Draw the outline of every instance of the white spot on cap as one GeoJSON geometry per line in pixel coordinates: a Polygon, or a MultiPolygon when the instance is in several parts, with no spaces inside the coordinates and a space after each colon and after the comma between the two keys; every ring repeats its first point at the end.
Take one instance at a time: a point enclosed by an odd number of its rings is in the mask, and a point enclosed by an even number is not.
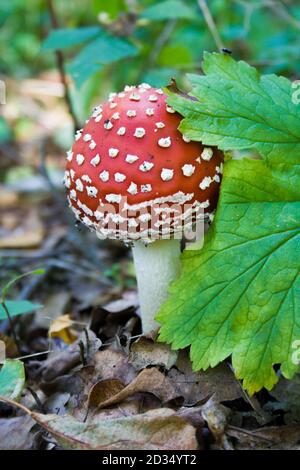
{"type": "Polygon", "coordinates": [[[108,100],[111,101],[112,101],[117,94],[116,92],[110,92],[109,95],[108,100]]]}
{"type": "Polygon", "coordinates": [[[202,181],[200,182],[199,187],[202,190],[204,190],[208,188],[212,182],[212,179],[209,175],[208,177],[204,177],[202,181]]]}
{"type": "Polygon", "coordinates": [[[136,111],[134,110],[128,110],[126,113],[127,116],[130,117],[135,117],[136,115],[136,111]]]}
{"type": "Polygon", "coordinates": [[[165,127],[165,124],[162,122],[159,122],[155,123],[155,124],[158,129],[160,129],[165,127]]]}
{"type": "Polygon", "coordinates": [[[153,168],[154,164],[150,162],[146,161],[144,161],[139,167],[139,169],[143,172],[147,172],[151,170],[153,168]]]}
{"type": "Polygon", "coordinates": [[[71,162],[73,157],[73,153],[72,150],[68,150],[67,153],[67,159],[70,163],[71,162]]]}
{"type": "Polygon", "coordinates": [[[110,105],[110,109],[114,109],[117,105],[117,103],[113,102],[111,102],[110,105]]]}
{"type": "Polygon", "coordinates": [[[74,169],[70,169],[70,175],[72,180],[74,180],[75,174],[75,173],[74,169]]]}
{"type": "Polygon", "coordinates": [[[136,87],[127,85],[124,87],[124,91],[127,92],[131,91],[136,87]]]}
{"type": "Polygon", "coordinates": [[[163,168],[161,172],[161,179],[164,181],[169,181],[173,178],[174,174],[174,170],[170,169],[163,168]]]}
{"type": "Polygon", "coordinates": [[[140,138],[144,137],[144,136],[146,133],[145,129],[143,128],[136,128],[134,133],[134,137],[140,138]]]}
{"type": "Polygon", "coordinates": [[[77,203],[78,206],[82,209],[84,213],[90,216],[93,216],[93,212],[89,207],[82,203],[80,202],[82,201],[78,200],[77,203]]]}
{"type": "Polygon", "coordinates": [[[91,183],[92,182],[91,178],[87,175],[82,175],[81,179],[85,182],[87,183],[91,183]]]}
{"type": "Polygon", "coordinates": [[[126,128],[124,127],[120,127],[117,132],[117,134],[121,136],[125,135],[126,131],[126,128]]]}
{"type": "Polygon", "coordinates": [[[96,148],[96,142],[93,140],[92,140],[89,145],[89,147],[92,151],[93,150],[96,148]]]}
{"type": "Polygon", "coordinates": [[[114,114],[113,112],[112,119],[116,120],[120,119],[120,113],[119,112],[115,112],[114,114]]]}
{"type": "Polygon", "coordinates": [[[125,160],[128,163],[132,163],[136,162],[139,158],[138,156],[130,154],[127,154],[125,160]]]}
{"type": "Polygon", "coordinates": [[[138,217],[141,222],[149,222],[147,221],[151,220],[151,214],[147,213],[143,213],[145,214],[142,214],[138,217]]]}
{"type": "Polygon", "coordinates": [[[129,187],[128,186],[127,192],[133,195],[137,194],[138,190],[137,192],[137,185],[133,182],[132,181],[129,187]]]}
{"type": "Polygon", "coordinates": [[[71,180],[69,176],[69,172],[67,170],[64,175],[64,177],[63,182],[65,187],[69,189],[71,186],[71,180]]]}
{"type": "Polygon", "coordinates": [[[200,207],[204,209],[208,208],[210,205],[210,203],[208,199],[207,200],[201,203],[200,202],[200,207]]]}
{"type": "Polygon", "coordinates": [[[106,202],[116,203],[120,203],[122,196],[118,194],[107,194],[105,197],[105,199],[108,201],[106,202]]]}
{"type": "Polygon", "coordinates": [[[82,181],[78,178],[75,182],[77,192],[78,191],[83,192],[84,188],[82,181]]]}
{"type": "Polygon", "coordinates": [[[73,188],[70,192],[70,198],[76,201],[77,197],[77,194],[75,190],[73,188]]]}
{"type": "Polygon", "coordinates": [[[92,138],[93,137],[89,134],[85,134],[83,137],[83,140],[86,142],[90,141],[92,138]]]}
{"type": "Polygon", "coordinates": [[[93,224],[93,222],[88,218],[90,217],[84,216],[82,220],[83,223],[87,226],[92,226],[93,224]]]}
{"type": "Polygon", "coordinates": [[[83,164],[85,159],[83,155],[81,154],[77,154],[76,157],[77,164],[80,166],[83,164]]]}
{"type": "Polygon", "coordinates": [[[95,119],[95,123],[96,121],[97,123],[101,121],[102,117],[102,114],[98,115],[95,119]]]}
{"type": "Polygon", "coordinates": [[[99,212],[98,210],[94,212],[94,214],[95,218],[99,221],[100,220],[104,217],[104,213],[100,211],[99,212]]]}
{"type": "Polygon", "coordinates": [[[151,89],[151,85],[150,85],[147,83],[143,83],[139,85],[138,88],[143,88],[147,90],[147,89],[151,89]]]}
{"type": "Polygon", "coordinates": [[[126,177],[124,174],[117,172],[116,174],[115,172],[114,178],[116,182],[121,182],[125,181],[126,177]]]}
{"type": "Polygon", "coordinates": [[[109,148],[109,157],[115,158],[118,155],[119,151],[118,149],[114,148],[109,148]]]}
{"type": "Polygon", "coordinates": [[[140,99],[140,95],[138,93],[134,93],[134,91],[129,97],[129,99],[135,101],[139,101],[140,99]]]}
{"type": "Polygon", "coordinates": [[[143,193],[150,192],[152,191],[152,187],[151,184],[143,184],[145,185],[141,185],[141,192],[143,193]]]}
{"type": "Polygon", "coordinates": [[[107,120],[106,122],[105,120],[104,127],[107,131],[108,130],[112,129],[113,125],[110,120],[107,120]]]}
{"type": "Polygon", "coordinates": [[[156,93],[161,94],[159,95],[163,94],[163,90],[159,88],[160,89],[156,89],[156,93]]]}
{"type": "Polygon", "coordinates": [[[207,147],[202,151],[201,156],[203,160],[208,161],[212,158],[213,154],[213,150],[211,148],[207,147]]]}
{"type": "Polygon", "coordinates": [[[92,166],[96,167],[100,162],[101,159],[99,154],[95,154],[97,155],[92,159],[91,160],[90,162],[92,166]]]}
{"type": "Polygon", "coordinates": [[[103,171],[99,174],[99,178],[104,182],[107,182],[109,179],[109,172],[105,170],[103,171]]]}
{"type": "Polygon", "coordinates": [[[167,138],[160,138],[158,141],[158,145],[161,147],[166,148],[171,146],[171,138],[169,137],[165,137],[167,138]]]}
{"type": "Polygon", "coordinates": [[[188,143],[192,140],[190,138],[183,134],[182,137],[183,140],[187,143],[188,143]]]}
{"type": "Polygon", "coordinates": [[[151,116],[154,115],[154,108],[147,108],[146,110],[146,114],[147,116],[151,116]]]}
{"type": "Polygon", "coordinates": [[[182,169],[183,175],[189,177],[193,175],[195,171],[195,166],[191,164],[186,164],[182,166],[182,169]]]}
{"type": "Polygon", "coordinates": [[[77,142],[80,138],[82,134],[82,129],[78,130],[77,130],[75,135],[75,139],[77,142]]]}
{"type": "Polygon", "coordinates": [[[127,95],[123,92],[119,92],[118,95],[118,97],[123,98],[127,95]]]}
{"type": "Polygon", "coordinates": [[[213,179],[214,179],[215,182],[220,183],[220,176],[217,174],[216,174],[213,179]]]}
{"type": "Polygon", "coordinates": [[[158,98],[156,95],[152,94],[151,94],[148,99],[150,102],[155,102],[159,99],[158,98]]]}
{"type": "Polygon", "coordinates": [[[169,113],[175,113],[175,111],[172,107],[167,105],[166,107],[166,111],[169,113]]]}
{"type": "Polygon", "coordinates": [[[139,225],[137,221],[133,218],[129,218],[128,221],[128,227],[133,228],[137,227],[139,225]]]}
{"type": "Polygon", "coordinates": [[[102,106],[95,106],[92,111],[92,117],[97,117],[98,115],[102,113],[102,106]]]}
{"type": "Polygon", "coordinates": [[[97,195],[98,191],[96,187],[91,186],[87,186],[86,188],[88,196],[91,197],[95,198],[97,195]]]}

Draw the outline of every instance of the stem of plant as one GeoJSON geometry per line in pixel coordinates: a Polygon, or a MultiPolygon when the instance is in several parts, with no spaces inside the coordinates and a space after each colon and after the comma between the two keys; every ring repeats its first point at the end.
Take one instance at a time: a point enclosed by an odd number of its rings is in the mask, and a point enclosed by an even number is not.
{"type": "Polygon", "coordinates": [[[19,355],[21,354],[21,350],[19,340],[16,333],[13,322],[8,309],[4,300],[2,303],[1,301],[1,306],[2,306],[5,312],[9,322],[10,327],[17,349],[19,355]]]}
{"type": "Polygon", "coordinates": [[[180,240],[176,239],[165,240],[163,239],[147,245],[140,241],[135,243],[132,248],[137,280],[143,332],[146,334],[158,328],[159,324],[155,321],[155,317],[160,307],[167,298],[169,285],[180,274],[180,240]]]}

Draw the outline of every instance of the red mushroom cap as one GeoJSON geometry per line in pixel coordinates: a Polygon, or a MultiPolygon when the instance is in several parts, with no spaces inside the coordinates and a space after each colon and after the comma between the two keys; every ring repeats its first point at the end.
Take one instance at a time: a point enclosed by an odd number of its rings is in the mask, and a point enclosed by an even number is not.
{"type": "Polygon", "coordinates": [[[223,155],[217,148],[205,147],[200,143],[190,141],[177,130],[182,117],[166,104],[166,96],[162,90],[153,88],[146,84],[142,84],[137,87],[126,86],[123,92],[111,94],[108,101],[101,106],[94,108],[93,113],[82,130],[77,132],[72,149],[67,152],[67,167],[64,180],[70,205],[79,220],[105,237],[113,238],[150,240],[163,237],[182,230],[182,221],[192,214],[189,224],[204,210],[208,216],[215,209],[222,172],[223,155]]]}

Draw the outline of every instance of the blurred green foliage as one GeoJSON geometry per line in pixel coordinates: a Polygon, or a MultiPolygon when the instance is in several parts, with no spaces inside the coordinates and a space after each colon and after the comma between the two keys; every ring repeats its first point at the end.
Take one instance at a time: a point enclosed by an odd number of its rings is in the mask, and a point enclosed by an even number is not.
{"type": "MultiPolygon", "coordinates": [[[[66,61],[66,69],[72,80],[73,86],[72,96],[82,119],[95,97],[103,97],[107,92],[122,89],[124,85],[146,81],[155,86],[165,85],[171,77],[176,78],[181,86],[186,87],[185,72],[199,72],[203,50],[214,51],[216,47],[199,6],[197,0],[92,0],[85,2],[78,0],[53,1],[61,30],[51,31],[51,22],[46,0],[11,0],[0,4],[0,74],[18,79],[35,76],[44,71],[55,67],[54,49],[58,48],[63,51],[66,61]]],[[[208,5],[225,46],[232,50],[235,58],[244,59],[258,67],[265,73],[272,72],[281,73],[291,77],[298,77],[300,70],[300,1],[291,0],[267,2],[263,0],[208,0],[208,5]]]]}

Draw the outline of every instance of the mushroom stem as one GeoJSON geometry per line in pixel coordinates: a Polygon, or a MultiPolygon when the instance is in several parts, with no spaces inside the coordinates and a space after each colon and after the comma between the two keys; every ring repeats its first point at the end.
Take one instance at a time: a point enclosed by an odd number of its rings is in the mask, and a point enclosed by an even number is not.
{"type": "Polygon", "coordinates": [[[160,326],[154,319],[161,305],[166,299],[168,295],[168,289],[170,282],[174,280],[179,274],[180,270],[180,240],[176,239],[165,240],[163,239],[147,245],[139,241],[134,243],[133,250],[133,255],[136,273],[141,311],[143,333],[146,334],[160,326]]]}

